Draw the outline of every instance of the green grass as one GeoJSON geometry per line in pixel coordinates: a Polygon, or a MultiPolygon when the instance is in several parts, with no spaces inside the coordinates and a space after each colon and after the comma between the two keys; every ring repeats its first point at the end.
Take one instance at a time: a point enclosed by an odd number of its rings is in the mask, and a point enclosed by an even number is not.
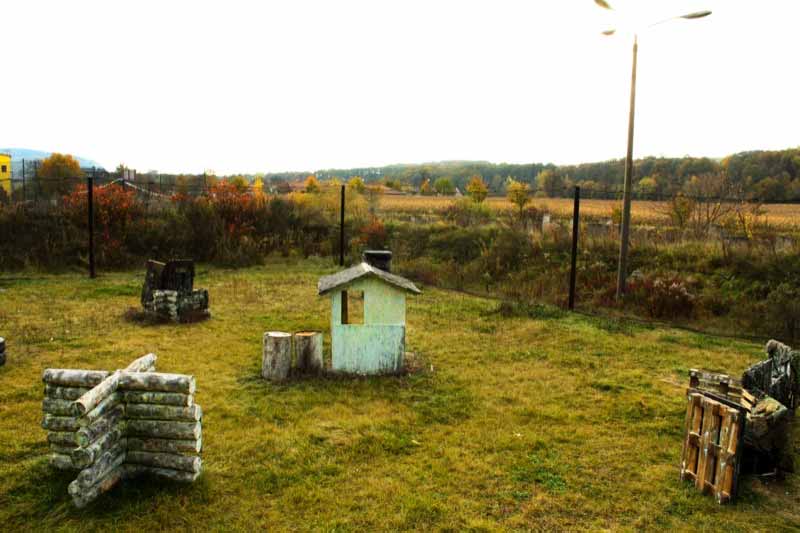
{"type": "Polygon", "coordinates": [[[407,347],[418,354],[421,370],[405,377],[305,379],[274,386],[259,379],[261,336],[265,330],[323,330],[328,336],[329,302],[316,296],[316,279],[334,269],[321,262],[286,262],[241,270],[201,269],[196,285],[210,290],[213,319],[192,325],[143,325],[124,321],[124,310],[137,306],[141,272],[104,273],[93,282],[77,274],[31,276],[0,284],[0,333],[8,342],[8,363],[0,369],[0,522],[3,530],[254,530],[331,531],[398,530],[692,530],[779,531],[800,528],[800,483],[796,476],[768,485],[745,477],[739,503],[722,507],[678,480],[687,368],[698,367],[737,373],[761,357],[761,345],[585,317],[536,306],[499,312],[497,302],[435,289],[409,301],[407,347]],[[160,371],[195,374],[198,384],[197,401],[204,407],[204,474],[194,485],[184,486],[141,480],[125,482],[83,511],[74,510],[66,489],[72,477],[47,467],[45,433],[40,427],[41,370],[48,367],[115,369],[150,350],[158,354],[160,371]]]}

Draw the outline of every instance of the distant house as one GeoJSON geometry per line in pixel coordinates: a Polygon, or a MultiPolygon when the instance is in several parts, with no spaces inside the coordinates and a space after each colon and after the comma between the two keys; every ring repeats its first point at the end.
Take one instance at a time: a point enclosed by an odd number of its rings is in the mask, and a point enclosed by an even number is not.
{"type": "Polygon", "coordinates": [[[400,372],[403,368],[404,362],[406,325],[405,302],[407,293],[418,294],[422,293],[411,281],[390,273],[382,268],[388,268],[391,252],[365,252],[365,259],[370,259],[374,264],[365,261],[358,265],[320,279],[318,283],[318,295],[331,295],[331,333],[332,371],[359,374],[382,374],[400,372]],[[377,255],[382,263],[371,258],[369,254],[377,255]]]}
{"type": "Polygon", "coordinates": [[[11,186],[11,179],[12,175],[11,170],[11,166],[12,156],[7,153],[0,153],[0,187],[5,191],[6,195],[10,196],[12,191],[11,186]]]}

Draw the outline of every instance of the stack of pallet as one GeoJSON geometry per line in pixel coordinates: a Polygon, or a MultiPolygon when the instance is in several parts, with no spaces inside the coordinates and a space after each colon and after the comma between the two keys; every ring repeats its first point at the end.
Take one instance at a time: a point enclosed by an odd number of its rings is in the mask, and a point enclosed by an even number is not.
{"type": "Polygon", "coordinates": [[[150,474],[178,481],[193,482],[201,473],[201,427],[202,409],[194,403],[195,381],[193,376],[154,372],[156,356],[150,353],[125,368],[114,372],[61,369],[46,369],[43,374],[45,390],[43,427],[47,430],[51,449],[50,462],[55,468],[79,470],[77,477],[69,486],[68,490],[76,506],[83,507],[122,479],[141,474],[150,474]]]}

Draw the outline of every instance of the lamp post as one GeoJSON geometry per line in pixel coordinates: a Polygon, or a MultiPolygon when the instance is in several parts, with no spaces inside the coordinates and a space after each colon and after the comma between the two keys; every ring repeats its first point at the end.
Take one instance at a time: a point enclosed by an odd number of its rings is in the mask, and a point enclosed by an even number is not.
{"type": "MultiPolygon", "coordinates": [[[[618,267],[616,298],[620,300],[626,289],[628,251],[629,246],[631,199],[633,168],[633,147],[636,89],[636,82],[638,51],[638,31],[634,36],[630,98],[626,160],[624,175],[623,204],[620,251],[618,267]]],[[[672,20],[681,19],[692,20],[706,17],[710,15],[712,11],[701,11],[668,18],[649,25],[647,29],[672,20]]],[[[609,10],[614,9],[604,0],[594,0],[598,6],[609,10]]],[[[616,33],[615,29],[603,31],[603,35],[610,36],[616,33]]]]}

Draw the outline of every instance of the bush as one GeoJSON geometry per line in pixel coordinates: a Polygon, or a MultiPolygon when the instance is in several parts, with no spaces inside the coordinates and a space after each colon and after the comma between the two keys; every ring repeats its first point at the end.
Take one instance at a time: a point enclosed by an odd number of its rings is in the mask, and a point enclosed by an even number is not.
{"type": "Polygon", "coordinates": [[[482,203],[477,203],[467,198],[463,198],[454,202],[444,210],[444,219],[461,227],[468,227],[486,224],[494,218],[494,213],[490,207],[482,203]]]}
{"type": "Polygon", "coordinates": [[[666,277],[667,278],[642,276],[629,281],[628,288],[625,298],[626,302],[633,302],[642,306],[651,317],[668,319],[691,316],[695,306],[695,296],[690,293],[687,283],[678,276],[666,277]]]}

